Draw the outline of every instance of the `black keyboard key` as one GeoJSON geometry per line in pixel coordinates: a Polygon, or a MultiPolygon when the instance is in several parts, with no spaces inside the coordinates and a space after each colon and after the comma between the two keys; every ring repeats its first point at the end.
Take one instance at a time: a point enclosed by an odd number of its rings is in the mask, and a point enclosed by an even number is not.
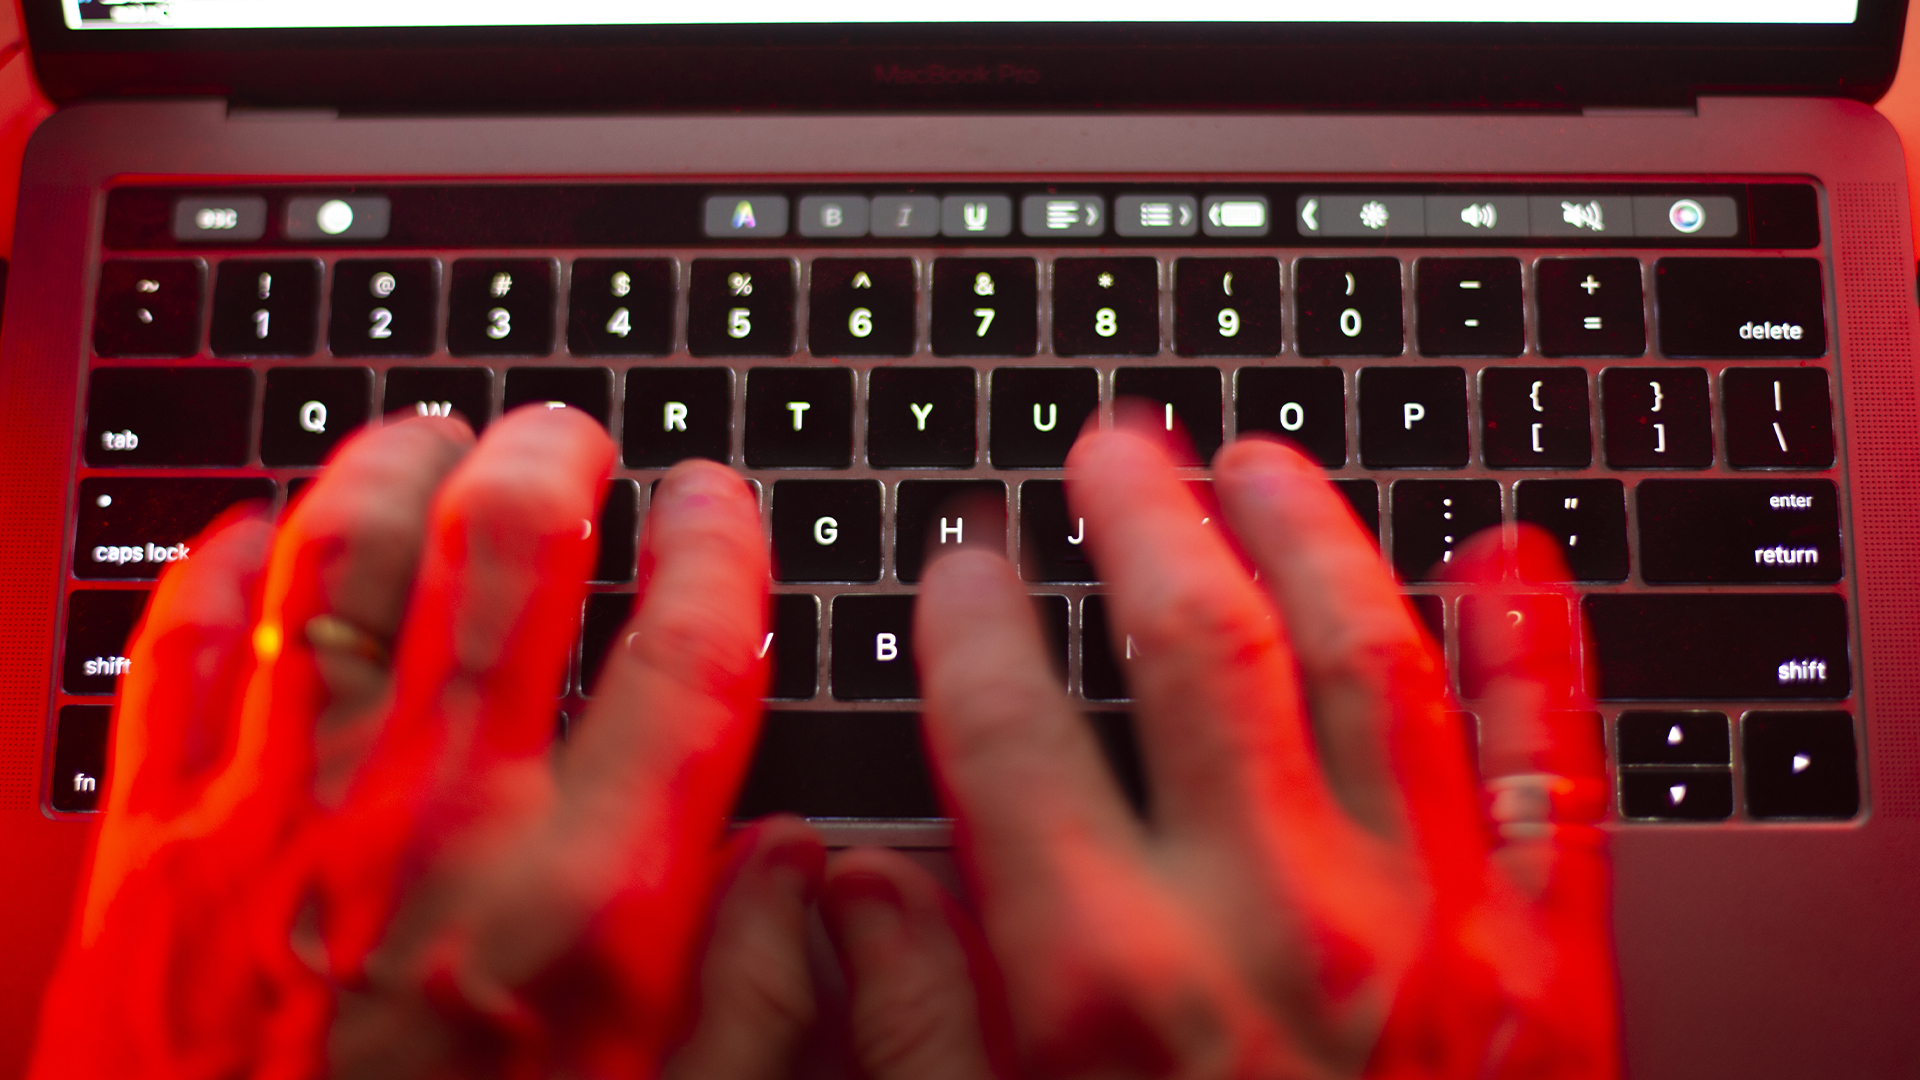
{"type": "Polygon", "coordinates": [[[1006,484],[998,480],[903,480],[897,486],[895,524],[895,572],[900,581],[910,583],[919,581],[930,552],[964,544],[1005,552],[1007,535],[1006,484]]]}
{"type": "Polygon", "coordinates": [[[93,467],[170,466],[238,466],[246,463],[250,451],[253,373],[245,368],[148,368],[96,368],[89,380],[84,459],[93,467]]]}
{"type": "Polygon", "coordinates": [[[1857,755],[1852,716],[1844,712],[1748,712],[1741,722],[1747,812],[1757,819],[1848,819],[1860,812],[1860,797],[1857,755]]]}
{"type": "Polygon", "coordinates": [[[1092,368],[1002,368],[992,371],[990,393],[991,460],[996,468],[1059,468],[1099,402],[1099,374],[1092,368]]]}
{"type": "Polygon", "coordinates": [[[54,744],[53,764],[49,781],[49,804],[57,812],[80,813],[97,811],[106,791],[111,731],[111,707],[104,705],[71,705],[60,708],[54,744]]]}
{"type": "Polygon", "coordinates": [[[1174,322],[1176,352],[1183,356],[1261,357],[1278,355],[1282,341],[1281,291],[1278,261],[1269,257],[1241,258],[1182,258],[1175,265],[1174,322]]]}
{"type": "MultiPolygon", "coordinates": [[[[1555,538],[1574,582],[1625,581],[1630,563],[1623,484],[1616,479],[1558,480],[1528,479],[1515,484],[1515,513],[1518,521],[1539,527],[1555,538]]],[[[1539,580],[1535,568],[1521,566],[1522,574],[1529,580],[1539,580]]]]}
{"type": "Polygon", "coordinates": [[[811,467],[848,468],[853,459],[853,372],[844,368],[754,368],[747,376],[745,451],[746,463],[753,468],[811,467]]]}
{"type": "Polygon", "coordinates": [[[1747,206],[1751,241],[1754,246],[1768,248],[1813,248],[1819,245],[1821,237],[1817,197],[1812,185],[1785,183],[1757,183],[1748,186],[1747,206]]]}
{"type": "Polygon", "coordinates": [[[726,464],[730,457],[732,424],[732,373],[724,368],[628,368],[624,400],[623,459],[630,468],[666,468],[686,458],[705,458],[726,464]]]}
{"type": "Polygon", "coordinates": [[[546,356],[553,351],[553,316],[556,267],[551,259],[461,259],[453,262],[448,304],[447,347],[452,356],[546,356]]]}
{"type": "Polygon", "coordinates": [[[907,595],[841,595],[833,598],[831,637],[831,688],[833,697],[840,700],[917,699],[920,693],[912,642],[914,596],[907,595]]]}
{"type": "Polygon", "coordinates": [[[94,352],[101,357],[184,357],[193,355],[199,347],[201,303],[205,267],[196,260],[160,261],[108,260],[102,268],[93,327],[94,352]]]}
{"type": "Polygon", "coordinates": [[[1734,808],[1731,771],[1708,769],[1623,769],[1620,775],[1622,816],[1631,819],[1689,821],[1717,821],[1729,818],[1734,808]]]}
{"type": "MultiPolygon", "coordinates": [[[[1569,605],[1564,597],[1552,594],[1511,594],[1497,598],[1469,594],[1461,597],[1459,615],[1462,627],[1483,626],[1489,616],[1509,621],[1515,628],[1526,628],[1528,654],[1541,657],[1571,658],[1572,641],[1569,605]]],[[[1458,671],[1461,694],[1469,700],[1485,697],[1491,680],[1504,672],[1502,666],[1489,664],[1479,650],[1480,635],[1462,632],[1458,644],[1458,671]]]]}
{"type": "Polygon", "coordinates": [[[466,420],[476,434],[484,430],[491,417],[492,373],[486,368],[423,367],[419,368],[391,368],[387,373],[382,406],[383,414],[390,415],[397,412],[423,416],[457,416],[466,420]]]}
{"type": "Polygon", "coordinates": [[[273,501],[275,482],[264,478],[141,478],[95,477],[82,480],[79,486],[73,574],[82,579],[148,580],[156,578],[165,564],[191,556],[192,541],[228,507],[250,500],[273,501]]]}
{"type": "Polygon", "coordinates": [[[111,695],[116,691],[119,677],[127,673],[130,663],[126,655],[131,636],[143,613],[149,593],[143,589],[77,590],[69,595],[62,679],[62,687],[67,693],[111,695]]]}
{"type": "Polygon", "coordinates": [[[580,695],[592,697],[607,657],[620,638],[632,613],[635,597],[634,593],[594,593],[587,596],[584,605],[580,652],[578,660],[580,695]]]}
{"type": "Polygon", "coordinates": [[[1036,595],[1032,597],[1048,656],[1063,689],[1068,689],[1068,668],[1070,633],[1069,625],[1070,601],[1065,595],[1036,595]]]}
{"type": "Polygon", "coordinates": [[[783,582],[875,582],[881,577],[882,484],[873,480],[780,480],[773,485],[771,520],[774,579],[783,582]]]}
{"type": "Polygon", "coordinates": [[[1646,339],[1640,261],[1629,258],[1592,258],[1588,259],[1541,259],[1536,265],[1536,295],[1539,311],[1538,341],[1541,354],[1552,357],[1638,357],[1645,353],[1646,339]]]}
{"type": "Polygon", "coordinates": [[[321,464],[336,445],[371,418],[373,375],[370,369],[357,367],[274,367],[266,372],[261,432],[261,460],[268,466],[312,466],[321,464]]]}
{"type": "Polygon", "coordinates": [[[1703,469],[1712,463],[1714,454],[1707,373],[1701,368],[1663,368],[1613,367],[1601,372],[1602,413],[1607,464],[1614,469],[1653,468],[1703,469]]]}
{"type": "Polygon", "coordinates": [[[932,287],[931,342],[934,355],[1024,357],[1036,354],[1038,339],[1038,281],[1035,261],[1029,258],[943,258],[935,261],[932,287]]]}
{"type": "Polygon", "coordinates": [[[1361,461],[1369,468],[1464,467],[1470,460],[1467,399],[1465,371],[1459,367],[1397,368],[1362,368],[1358,376],[1361,461]]]}
{"type": "Polygon", "coordinates": [[[1478,531],[1498,526],[1502,520],[1500,484],[1495,480],[1398,480],[1391,487],[1394,568],[1403,581],[1438,581],[1453,553],[1478,531]]]}
{"type": "Polygon", "coordinates": [[[434,351],[438,302],[437,262],[430,259],[366,259],[335,262],[328,335],[330,351],[339,356],[424,356],[434,351]]]}
{"type": "Polygon", "coordinates": [[[1415,270],[1420,351],[1427,356],[1517,356],[1523,351],[1525,342],[1520,261],[1509,257],[1490,258],[1425,258],[1418,260],[1415,270]]]}
{"type": "Polygon", "coordinates": [[[1834,438],[1826,372],[1816,368],[1774,369],[1733,368],[1722,373],[1728,464],[1737,468],[1827,468],[1834,463],[1834,438]]]}
{"type": "Polygon", "coordinates": [[[1655,267],[1660,348],[1669,357],[1779,358],[1816,358],[1825,355],[1826,343],[1820,263],[1812,258],[1660,258],[1655,267]]]}
{"type": "Polygon", "coordinates": [[[220,264],[216,276],[210,334],[210,350],[217,356],[254,357],[307,357],[314,352],[317,340],[322,266],[310,258],[284,260],[228,260],[220,264]]]}
{"type": "Polygon", "coordinates": [[[967,468],[975,463],[977,451],[976,419],[976,376],[971,368],[927,368],[883,367],[873,369],[869,376],[867,409],[868,427],[867,454],[869,463],[878,468],[944,467],[967,468]]]}
{"type": "Polygon", "coordinates": [[[597,543],[596,561],[589,580],[596,583],[615,584],[635,580],[640,517],[638,484],[631,479],[617,478],[607,481],[594,536],[597,543]]]}
{"type": "Polygon", "coordinates": [[[1636,490],[1643,578],[1654,583],[1730,583],[1831,582],[1841,579],[1842,561],[1836,484],[1826,480],[1646,480],[1636,490]]]}
{"type": "Polygon", "coordinates": [[[1754,700],[1841,699],[1851,692],[1846,600],[1835,594],[1626,594],[1588,595],[1583,601],[1598,661],[1592,666],[1592,696],[1598,699],[1754,700]]]}
{"type": "Polygon", "coordinates": [[[1591,424],[1586,373],[1578,368],[1490,368],[1482,373],[1483,458],[1490,468],[1586,468],[1592,460],[1591,424]]]}
{"type": "Polygon", "coordinates": [[[794,351],[794,328],[795,268],[788,259],[695,259],[692,265],[688,299],[687,347],[693,356],[788,356],[794,351]]]}
{"type": "Polygon", "coordinates": [[[1298,310],[1297,347],[1302,356],[1399,356],[1404,350],[1401,268],[1397,258],[1300,259],[1296,266],[1296,286],[1298,310]]]}
{"type": "Polygon", "coordinates": [[[817,692],[820,607],[818,597],[808,594],[775,594],[771,599],[769,627],[762,646],[769,662],[770,674],[767,698],[785,700],[810,700],[817,692]]]}
{"type": "Polygon", "coordinates": [[[1020,486],[1020,563],[1023,577],[1030,582],[1092,582],[1098,580],[1085,543],[1084,518],[1069,514],[1063,480],[1026,480],[1020,486]]]}
{"type": "Polygon", "coordinates": [[[606,427],[610,426],[613,375],[607,368],[583,367],[540,366],[511,368],[506,372],[502,409],[503,414],[523,405],[560,403],[585,412],[606,427]]]}
{"type": "Polygon", "coordinates": [[[1336,479],[1332,481],[1335,488],[1349,504],[1364,530],[1374,539],[1375,543],[1379,543],[1381,519],[1380,498],[1376,482],[1370,479],[1336,479]]]}
{"type": "Polygon", "coordinates": [[[779,812],[818,818],[897,819],[935,818],[943,815],[922,744],[918,714],[901,712],[768,712],[762,723],[759,740],[733,811],[735,819],[747,820],[779,812]]]}
{"type": "Polygon", "coordinates": [[[1153,403],[1156,420],[1170,433],[1183,432],[1191,442],[1200,463],[1209,463],[1223,442],[1222,382],[1219,370],[1211,367],[1130,367],[1117,369],[1114,376],[1114,399],[1141,398],[1153,403]]]}
{"type": "Polygon", "coordinates": [[[1082,599],[1081,636],[1081,680],[1083,697],[1089,700],[1112,701],[1128,700],[1130,695],[1125,674],[1125,662],[1132,660],[1133,644],[1130,636],[1123,645],[1124,660],[1114,647],[1106,599],[1103,594],[1089,594],[1082,599]]]}
{"type": "Polygon", "coordinates": [[[1726,767],[1732,763],[1728,716],[1718,711],[1623,711],[1618,718],[1616,732],[1616,756],[1619,765],[1698,765],[1726,767]]]}
{"type": "Polygon", "coordinates": [[[577,259],[573,264],[569,301],[568,348],[578,356],[664,356],[672,351],[674,300],[674,278],[672,262],[664,259],[577,259]]]}
{"type": "Polygon", "coordinates": [[[1157,260],[1147,257],[1056,259],[1053,269],[1053,334],[1055,354],[1062,356],[1150,356],[1159,352],[1159,288],[1157,260]]]}
{"type": "Polygon", "coordinates": [[[905,258],[820,259],[812,263],[809,310],[809,347],[814,356],[909,356],[915,351],[917,282],[913,260],[905,258]]]}
{"type": "Polygon", "coordinates": [[[1247,367],[1236,372],[1235,410],[1238,433],[1266,432],[1288,439],[1324,467],[1337,468],[1346,465],[1347,444],[1344,372],[1334,367],[1247,367]]]}

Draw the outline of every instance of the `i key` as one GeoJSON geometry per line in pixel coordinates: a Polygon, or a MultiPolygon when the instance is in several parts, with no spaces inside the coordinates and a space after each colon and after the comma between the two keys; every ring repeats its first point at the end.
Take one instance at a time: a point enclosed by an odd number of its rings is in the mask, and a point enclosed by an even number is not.
{"type": "Polygon", "coordinates": [[[1183,356],[1221,356],[1254,357],[1277,355],[1281,347],[1281,295],[1278,262],[1273,258],[1182,258],[1175,266],[1174,313],[1176,351],[1183,356]]]}
{"type": "Polygon", "coordinates": [[[937,356],[989,356],[1022,357],[1036,354],[1038,339],[1038,283],[1036,263],[1030,258],[943,258],[935,261],[933,273],[931,346],[937,356]]]}
{"type": "Polygon", "coordinates": [[[1826,468],[1834,462],[1834,443],[1828,386],[1825,372],[1815,368],[1772,369],[1729,368],[1722,375],[1723,406],[1725,411],[1728,464],[1737,468],[1826,468]]]}
{"type": "Polygon", "coordinates": [[[1577,368],[1489,368],[1482,373],[1483,455],[1487,465],[1494,468],[1532,467],[1585,468],[1591,461],[1592,453],[1586,372],[1577,368]]]}
{"type": "Polygon", "coordinates": [[[1464,467],[1470,459],[1465,370],[1455,367],[1405,368],[1363,368],[1358,375],[1361,459],[1368,468],[1464,467]]]}
{"type": "Polygon", "coordinates": [[[724,368],[629,368],[624,401],[623,456],[628,467],[666,468],[686,458],[706,458],[724,463],[729,460],[732,416],[732,373],[724,368]]]}
{"type": "Polygon", "coordinates": [[[370,418],[373,381],[371,370],[361,367],[274,367],[267,371],[262,416],[261,461],[268,466],[312,466],[320,464],[340,441],[370,418]]]}
{"type": "Polygon", "coordinates": [[[747,377],[745,451],[746,463],[753,468],[848,468],[852,463],[853,372],[844,368],[753,368],[747,377]]]}
{"type": "Polygon", "coordinates": [[[944,467],[972,467],[976,457],[976,376],[971,368],[932,368],[878,367],[869,374],[867,415],[869,427],[867,451],[869,463],[878,468],[944,467]]]}
{"type": "Polygon", "coordinates": [[[1399,260],[1391,258],[1356,258],[1348,259],[1302,259],[1297,263],[1298,347],[1301,356],[1397,356],[1404,351],[1401,272],[1399,260]]]}
{"type": "Polygon", "coordinates": [[[1032,368],[1004,367],[993,370],[990,391],[991,459],[997,468],[1060,468],[1085,423],[1099,405],[1099,374],[1092,368],[1032,368]]]}
{"type": "MultiPolygon", "coordinates": [[[[1624,581],[1629,569],[1624,490],[1621,481],[1610,479],[1580,480],[1549,480],[1527,479],[1515,484],[1515,507],[1517,520],[1539,527],[1558,539],[1562,555],[1574,581],[1624,581]]],[[[1522,576],[1528,580],[1542,580],[1547,577],[1539,568],[1522,565],[1522,576]]]]}
{"type": "Polygon", "coordinates": [[[438,303],[437,263],[430,259],[367,259],[335,262],[328,336],[330,349],[336,356],[425,356],[433,351],[436,333],[435,320],[438,303]]]}
{"type": "Polygon", "coordinates": [[[1156,367],[1152,368],[1121,368],[1115,371],[1114,395],[1117,402],[1122,398],[1143,398],[1153,403],[1156,419],[1168,433],[1184,432],[1202,464],[1210,462],[1223,441],[1222,426],[1221,379],[1219,369],[1208,367],[1156,367]]]}
{"type": "Polygon", "coordinates": [[[907,356],[914,352],[916,289],[913,260],[904,258],[872,259],[820,259],[813,261],[809,313],[809,348],[815,356],[907,356]]]}
{"type": "Polygon", "coordinates": [[[1611,468],[1705,468],[1713,462],[1713,445],[1707,373],[1701,368],[1652,368],[1618,367],[1603,370],[1600,383],[1606,460],[1611,468]]]}
{"type": "Polygon", "coordinates": [[[674,287],[672,262],[664,259],[579,259],[573,263],[568,330],[569,351],[580,356],[661,356],[671,352],[674,287]]]}
{"type": "Polygon", "coordinates": [[[874,582],[881,577],[881,484],[873,480],[780,480],[773,485],[771,525],[775,580],[783,582],[874,582]]]}
{"type": "Polygon", "coordinates": [[[1149,257],[1056,259],[1053,270],[1053,330],[1055,354],[1062,356],[1150,356],[1159,352],[1159,288],[1157,260],[1149,257]]]}
{"type": "Polygon", "coordinates": [[[209,347],[216,356],[308,357],[314,350],[317,335],[321,274],[320,264],[315,260],[296,259],[288,260],[227,260],[220,265],[216,278],[209,347]]]}
{"type": "Polygon", "coordinates": [[[895,521],[895,569],[900,582],[919,582],[929,552],[965,544],[1005,553],[1007,524],[1005,482],[996,480],[904,480],[898,485],[895,521]]]}
{"type": "Polygon", "coordinates": [[[545,356],[553,350],[554,261],[547,259],[460,259],[452,266],[446,344],[452,356],[545,356]]]}
{"type": "Polygon", "coordinates": [[[689,352],[695,356],[787,356],[793,352],[794,300],[794,266],[788,259],[697,259],[693,262],[689,289],[687,339],[689,352]]]}

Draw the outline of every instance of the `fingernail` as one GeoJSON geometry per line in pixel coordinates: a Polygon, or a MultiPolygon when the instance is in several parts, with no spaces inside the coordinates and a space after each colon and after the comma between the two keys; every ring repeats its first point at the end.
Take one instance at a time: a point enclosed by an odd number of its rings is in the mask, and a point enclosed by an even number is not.
{"type": "Polygon", "coordinates": [[[904,899],[892,881],[878,875],[866,873],[851,873],[830,879],[826,887],[828,912],[841,931],[891,935],[903,933],[905,926],[904,899]]]}
{"type": "Polygon", "coordinates": [[[825,852],[818,843],[804,840],[795,840],[778,844],[762,854],[760,861],[765,875],[776,887],[797,895],[802,904],[809,904],[814,900],[824,864],[825,852]]]}

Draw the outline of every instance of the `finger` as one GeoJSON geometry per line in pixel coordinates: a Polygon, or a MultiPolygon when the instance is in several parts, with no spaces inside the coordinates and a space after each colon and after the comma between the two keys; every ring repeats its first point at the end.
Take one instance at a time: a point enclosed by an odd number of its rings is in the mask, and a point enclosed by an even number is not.
{"type": "Polygon", "coordinates": [[[693,1030],[662,1070],[667,1080],[784,1080],[815,1018],[815,1004],[806,948],[808,908],[818,891],[826,856],[817,834],[796,818],[776,818],[752,826],[735,840],[736,857],[729,878],[723,883],[701,967],[693,1030]]]}
{"type": "Polygon", "coordinates": [[[822,913],[848,982],[852,1053],[857,1069],[870,1080],[986,1080],[997,1075],[976,984],[976,971],[963,940],[965,918],[931,875],[895,851],[868,848],[841,853],[831,864],[822,896],[822,913]]]}

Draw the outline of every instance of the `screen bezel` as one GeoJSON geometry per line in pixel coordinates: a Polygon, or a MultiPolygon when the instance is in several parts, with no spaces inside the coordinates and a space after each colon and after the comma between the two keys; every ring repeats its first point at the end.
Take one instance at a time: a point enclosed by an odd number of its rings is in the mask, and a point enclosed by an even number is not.
{"type": "Polygon", "coordinates": [[[901,24],[871,25],[524,27],[282,30],[76,30],[65,27],[58,0],[31,0],[23,6],[36,68],[46,92],[57,102],[103,97],[210,96],[253,108],[330,108],[353,113],[659,110],[686,111],[904,110],[1529,109],[1684,107],[1703,94],[1819,95],[1873,101],[1885,90],[1898,64],[1907,0],[1862,0],[1851,25],[1557,24],[901,24]]]}

